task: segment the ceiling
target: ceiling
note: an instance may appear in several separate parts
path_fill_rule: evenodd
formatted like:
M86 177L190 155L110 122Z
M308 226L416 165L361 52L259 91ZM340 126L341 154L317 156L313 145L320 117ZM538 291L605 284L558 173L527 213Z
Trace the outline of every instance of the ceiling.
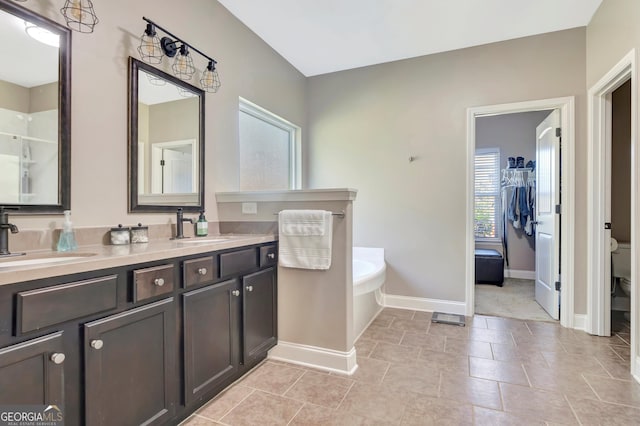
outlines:
M603 0L296 0L219 0L227 9L302 73L306 76L311 76L447 51L577 27L586 26Z

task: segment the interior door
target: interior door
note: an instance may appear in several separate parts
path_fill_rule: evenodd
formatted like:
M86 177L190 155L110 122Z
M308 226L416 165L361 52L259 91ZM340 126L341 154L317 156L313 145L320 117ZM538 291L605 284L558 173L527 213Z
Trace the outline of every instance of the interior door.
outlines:
M547 312L554 319L559 320L559 311L560 292L556 290L555 283L559 281L560 235L560 215L556 213L556 206L560 204L560 110L555 110L536 128L536 198L535 202L537 223L535 235L536 247L535 258L535 299Z

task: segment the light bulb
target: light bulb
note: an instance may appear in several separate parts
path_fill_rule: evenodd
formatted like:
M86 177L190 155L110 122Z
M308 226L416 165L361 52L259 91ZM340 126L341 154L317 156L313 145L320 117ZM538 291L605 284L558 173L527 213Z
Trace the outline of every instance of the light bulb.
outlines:
M81 22L82 20L82 9L81 0L73 0L72 3L72 9L71 13L77 20Z

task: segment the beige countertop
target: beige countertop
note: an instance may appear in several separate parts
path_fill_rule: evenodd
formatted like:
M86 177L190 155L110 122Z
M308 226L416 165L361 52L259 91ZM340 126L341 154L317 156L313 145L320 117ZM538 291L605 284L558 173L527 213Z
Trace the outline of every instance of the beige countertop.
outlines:
M23 256L16 256L0 259L0 285L8 284L109 268L124 266L173 258L275 241L278 239L272 234L243 234L234 235L224 234L204 237L198 243L199 238L190 238L183 240L156 240L141 244L117 245L101 245L81 246L77 251L64 253L48 250L29 251ZM66 257L74 259L51 263L24 264L26 261L48 258L65 258ZM208 241L215 239L226 239L223 241ZM17 266L12 262L24 263Z

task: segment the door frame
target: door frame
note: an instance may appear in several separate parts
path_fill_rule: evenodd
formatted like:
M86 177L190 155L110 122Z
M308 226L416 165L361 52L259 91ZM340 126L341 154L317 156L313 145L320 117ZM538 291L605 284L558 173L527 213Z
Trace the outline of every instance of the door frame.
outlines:
M560 324L565 327L574 328L574 278L575 191L575 101L574 96L564 97L467 108L467 203L465 271L466 290L465 311L466 316L473 316L475 308L475 257L474 253L475 241L473 221L474 213L474 162L476 142L476 118L483 116L497 115L553 109L560 109L563 133L562 138L562 149L561 168L562 172L561 187L562 200L561 209L561 218L562 240L560 255L560 265L562 273L560 279L562 290Z
M638 241L640 237L640 222L637 216L640 211L639 201L640 175L637 170L640 165L639 146L637 139L638 111L636 51L632 49L588 91L588 165L587 174L591 177L588 182L588 192L587 207L588 215L587 250L588 254L587 271L587 313L586 332L597 335L610 335L610 281L605 278L605 259L610 251L604 243L609 237L604 229L607 208L606 185L611 166L608 162L611 143L610 123L611 117L611 93L626 81L631 79L631 276L632 280L631 307L631 373L637 377L640 372L637 344L639 295L637 281L640 276L640 264L637 260Z

